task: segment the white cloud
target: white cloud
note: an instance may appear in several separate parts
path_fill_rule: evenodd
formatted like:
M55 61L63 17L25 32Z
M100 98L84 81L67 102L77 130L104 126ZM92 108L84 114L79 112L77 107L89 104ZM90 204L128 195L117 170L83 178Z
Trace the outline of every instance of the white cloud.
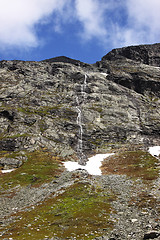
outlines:
M81 34L81 37L87 40L89 40L96 37L99 42L103 43L104 47L110 46L110 48L131 45L139 44L152 43L159 42L160 38L160 1L158 0L106 0L108 1L100 0L75 0L76 6L76 10L77 18L81 23L83 27L83 30Z
M81 23L81 30L77 28L77 34L80 34L83 40L89 40L92 38L96 37L102 40L106 39L107 34L107 30L104 21L105 11L108 6L104 0L42 0L0 0L0 43L1 49L7 47L11 46L20 47L35 47L39 45L41 39L39 39L37 35L36 29L37 24L42 24L53 23L53 28L50 30L59 33L63 32L64 25L72 23L77 22Z
M159 15L160 9L160 1L158 0L126 0L126 10L128 17L128 19L126 19L126 25L125 27L121 26L118 25L116 30L115 32L115 36L111 35L113 36L117 45L126 45L141 44L159 42L160 38L160 13Z
M46 23L52 23L53 28L48 31L54 31L58 33L63 33L63 30L67 24L79 23L76 31L74 34L80 34L81 39L88 41L96 37L97 42L103 43L103 46L112 48L113 47L117 47L134 44L158 42L160 37L160 13L159 15L160 7L160 0L88 0L12 0L0 0L0 48L10 47L16 47L20 48L29 47L35 47L39 45L41 41L39 38L37 31L39 24L46 24L46 28L52 25ZM64 34L72 34L69 32Z
M0 0L0 42L1 46L22 46L27 47L36 46L40 43L36 35L35 25L39 23L44 23L44 19L46 20L54 11L57 12L62 10L67 1L68 0L11 0Z
M132 18L133 22L137 24L141 27L141 26L145 26L151 29L152 27L154 31L156 28L159 29L159 27L160 13L159 15L160 7L160 1L158 0L128 0L127 3L128 13L130 18Z
M95 0L75 0L76 12L77 17L78 19L81 23L83 27L83 31L81 35L83 38L88 40L92 38L93 37L97 37L105 39L107 35L107 29L106 29L104 20L105 12L107 6L103 1Z

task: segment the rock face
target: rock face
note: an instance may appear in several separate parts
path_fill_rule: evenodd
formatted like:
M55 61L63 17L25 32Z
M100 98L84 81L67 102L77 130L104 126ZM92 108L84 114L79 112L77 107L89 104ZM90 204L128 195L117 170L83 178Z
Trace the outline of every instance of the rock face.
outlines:
M147 64L147 65L160 67L160 44L154 44L152 45L147 45L133 46L116 49L113 50L106 55L101 59L106 60L115 60L119 59L124 58L130 59L140 63Z
M158 144L159 140L160 126L160 56L160 44L136 46L113 50L101 59L103 60L92 65L84 63L64 57L55 58L38 62L10 61L0 61L0 127L0 150L15 151L26 150L31 151L40 147L47 147L57 154L62 156L77 155L77 147L80 136L79 134L80 128L83 128L82 141L83 152L87 154L96 151L104 151L112 145L128 143L141 144L145 146L149 144ZM81 127L77 122L78 112L77 107L79 107L81 114Z

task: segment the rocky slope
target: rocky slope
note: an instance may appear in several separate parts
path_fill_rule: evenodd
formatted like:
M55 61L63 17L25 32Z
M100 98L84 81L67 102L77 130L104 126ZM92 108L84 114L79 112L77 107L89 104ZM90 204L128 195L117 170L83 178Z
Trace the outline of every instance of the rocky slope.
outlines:
M112 50L98 62L92 65L65 57L59 57L38 62L10 61L0 61L0 169L18 168L14 172L7 175L0 175L1 185L0 211L2 239L69 239L151 239L156 238L160 235L159 210L158 203L160 194L158 189L159 179L159 164L158 159L146 153L149 146L160 144L160 44L135 46ZM72 173L66 172L61 162L68 159L78 161L84 164L88 156L98 153L106 153L110 151L117 153L116 157L110 159L110 167L104 161L103 176L96 177L79 170ZM40 221L37 226L34 221L36 232L30 237L32 233L25 229L33 217L37 218L34 211L34 207L39 214ZM44 209L46 204L52 208L56 203L59 208L54 210L53 219L51 219L51 210ZM99 218L92 215L83 215L89 206L92 213L95 211ZM23 219L20 223L24 233L14 225L18 218ZM70 207L76 203L75 215L71 214ZM39 204L43 206L44 217L39 212ZM66 225L70 218L74 222L70 225ZM68 217L65 223L64 218L66 211ZM65 207L62 212L61 201ZM96 211L94 205L100 206ZM123 168L117 167L119 162ZM84 185L87 191L82 191ZM47 227L47 221L50 227L51 231ZM81 214L77 209L82 208ZM76 227L85 231L76 230ZM28 218L28 223L23 220ZM149 230L152 235L147 235ZM131 164L132 155L134 160ZM82 192L82 197L78 192ZM80 202L84 202L83 207ZM19 236L15 233L19 231Z

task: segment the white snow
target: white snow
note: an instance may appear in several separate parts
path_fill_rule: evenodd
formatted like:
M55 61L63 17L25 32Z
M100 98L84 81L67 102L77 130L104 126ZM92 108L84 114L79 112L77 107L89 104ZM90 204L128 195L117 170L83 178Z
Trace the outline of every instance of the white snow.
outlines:
M106 77L107 75L108 77L108 74L103 72L100 73L100 74Z
M83 169L87 170L89 174L94 175L100 175L102 174L100 169L101 163L104 159L114 154L115 153L110 153L106 154L98 154L88 159L89 160L85 166L81 165L76 162L70 162L72 161L64 162L64 164L65 166L68 171L73 171L77 169Z
M16 169L11 169L7 170L1 170L1 171L3 174L8 173L9 173L15 170Z
M159 156L160 154L160 146L152 146L154 147L149 147L149 153L153 156Z

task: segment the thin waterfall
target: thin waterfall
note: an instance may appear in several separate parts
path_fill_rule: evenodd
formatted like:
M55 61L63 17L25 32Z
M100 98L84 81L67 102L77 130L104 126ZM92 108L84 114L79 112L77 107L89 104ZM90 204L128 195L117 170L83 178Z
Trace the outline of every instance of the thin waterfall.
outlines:
M86 97L86 93L87 81L87 76L85 73L84 81L82 85L81 86L81 93L83 97L83 101L85 101Z
M77 125L79 126L78 139L77 148L77 152L79 156L79 162L81 165L85 165L87 160L87 159L83 151L83 134L82 117L82 110L81 106L84 102L86 98L86 94L87 80L87 76L85 73L84 81L82 85L81 83L81 87L80 90L81 88L80 97L76 96L76 105L77 103L76 109L78 114L77 117ZM81 101L78 99L81 98Z

